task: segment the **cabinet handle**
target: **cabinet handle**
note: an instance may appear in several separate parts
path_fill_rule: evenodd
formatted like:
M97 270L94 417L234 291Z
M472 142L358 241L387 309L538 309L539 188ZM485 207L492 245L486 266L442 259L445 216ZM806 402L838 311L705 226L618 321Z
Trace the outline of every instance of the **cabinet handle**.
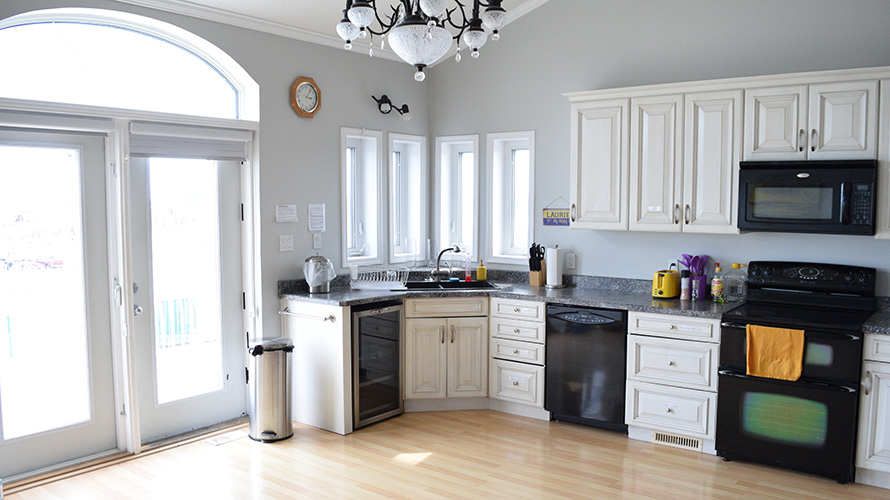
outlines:
M812 153L816 151L818 141L817 140L817 130L813 128L811 135L811 143L810 145Z
M805 148L806 136L804 128L799 130L799 135L798 139L799 143L799 152L803 152Z
M680 206L679 204L675 204L673 212L673 220L674 224L679 224L679 216Z
M672 356L668 358L668 363L667 361L668 366L673 366L674 364L674 357Z
M689 204L685 204L684 215L684 221L686 225L690 225L690 212L691 208Z
M455 328L453 324L451 327L451 336L450 343L454 343L455 332Z
M872 386L872 375L870 371L866 371L865 377L862 384L863 388L863 394L868 395L871 390Z
M444 340L445 334L445 327L443 326L441 327L440 328L440 343L444 344L445 342L445 338Z
M571 206L570 210L570 214L571 222L575 222L576 218L575 217L575 203L572 203Z

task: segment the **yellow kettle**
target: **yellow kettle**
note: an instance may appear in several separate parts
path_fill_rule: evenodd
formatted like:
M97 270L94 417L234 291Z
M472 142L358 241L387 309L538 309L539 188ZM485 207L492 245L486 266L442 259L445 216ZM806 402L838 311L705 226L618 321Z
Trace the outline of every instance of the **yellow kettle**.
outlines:
M655 272L653 277L652 292L653 298L677 298L680 294L680 272L673 270L660 270Z

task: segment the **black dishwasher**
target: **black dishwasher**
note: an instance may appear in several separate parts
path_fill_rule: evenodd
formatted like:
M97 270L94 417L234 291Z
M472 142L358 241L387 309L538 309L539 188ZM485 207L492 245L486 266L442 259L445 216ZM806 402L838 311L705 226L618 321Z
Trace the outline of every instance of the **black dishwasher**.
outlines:
M627 426L624 422L626 361L627 315L626 311L582 307L567 305L551 304L547 306L546 333L546 376L545 409L551 412L553 419L627 432Z

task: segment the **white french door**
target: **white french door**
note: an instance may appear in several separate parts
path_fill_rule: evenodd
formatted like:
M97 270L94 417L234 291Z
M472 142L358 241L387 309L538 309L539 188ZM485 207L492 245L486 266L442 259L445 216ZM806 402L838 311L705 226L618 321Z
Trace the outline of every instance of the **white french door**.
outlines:
M111 332L112 328L107 225L105 137L89 135L16 131L0 129L0 475L7 480L72 462L118 451L115 410Z
M132 338L140 436L143 444L244 415L246 411L245 357L246 341L242 332L241 240L240 209L240 162L197 159L141 158L135 157L130 160L130 235L134 309Z

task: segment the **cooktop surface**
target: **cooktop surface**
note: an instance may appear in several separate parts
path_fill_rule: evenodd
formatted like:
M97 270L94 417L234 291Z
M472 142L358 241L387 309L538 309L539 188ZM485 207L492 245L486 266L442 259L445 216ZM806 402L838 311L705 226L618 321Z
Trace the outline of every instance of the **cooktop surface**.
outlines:
M831 329L861 331L862 326L873 312L810 307L799 307L780 304L746 303L723 314L722 321L743 324L756 324L760 325L802 329Z

